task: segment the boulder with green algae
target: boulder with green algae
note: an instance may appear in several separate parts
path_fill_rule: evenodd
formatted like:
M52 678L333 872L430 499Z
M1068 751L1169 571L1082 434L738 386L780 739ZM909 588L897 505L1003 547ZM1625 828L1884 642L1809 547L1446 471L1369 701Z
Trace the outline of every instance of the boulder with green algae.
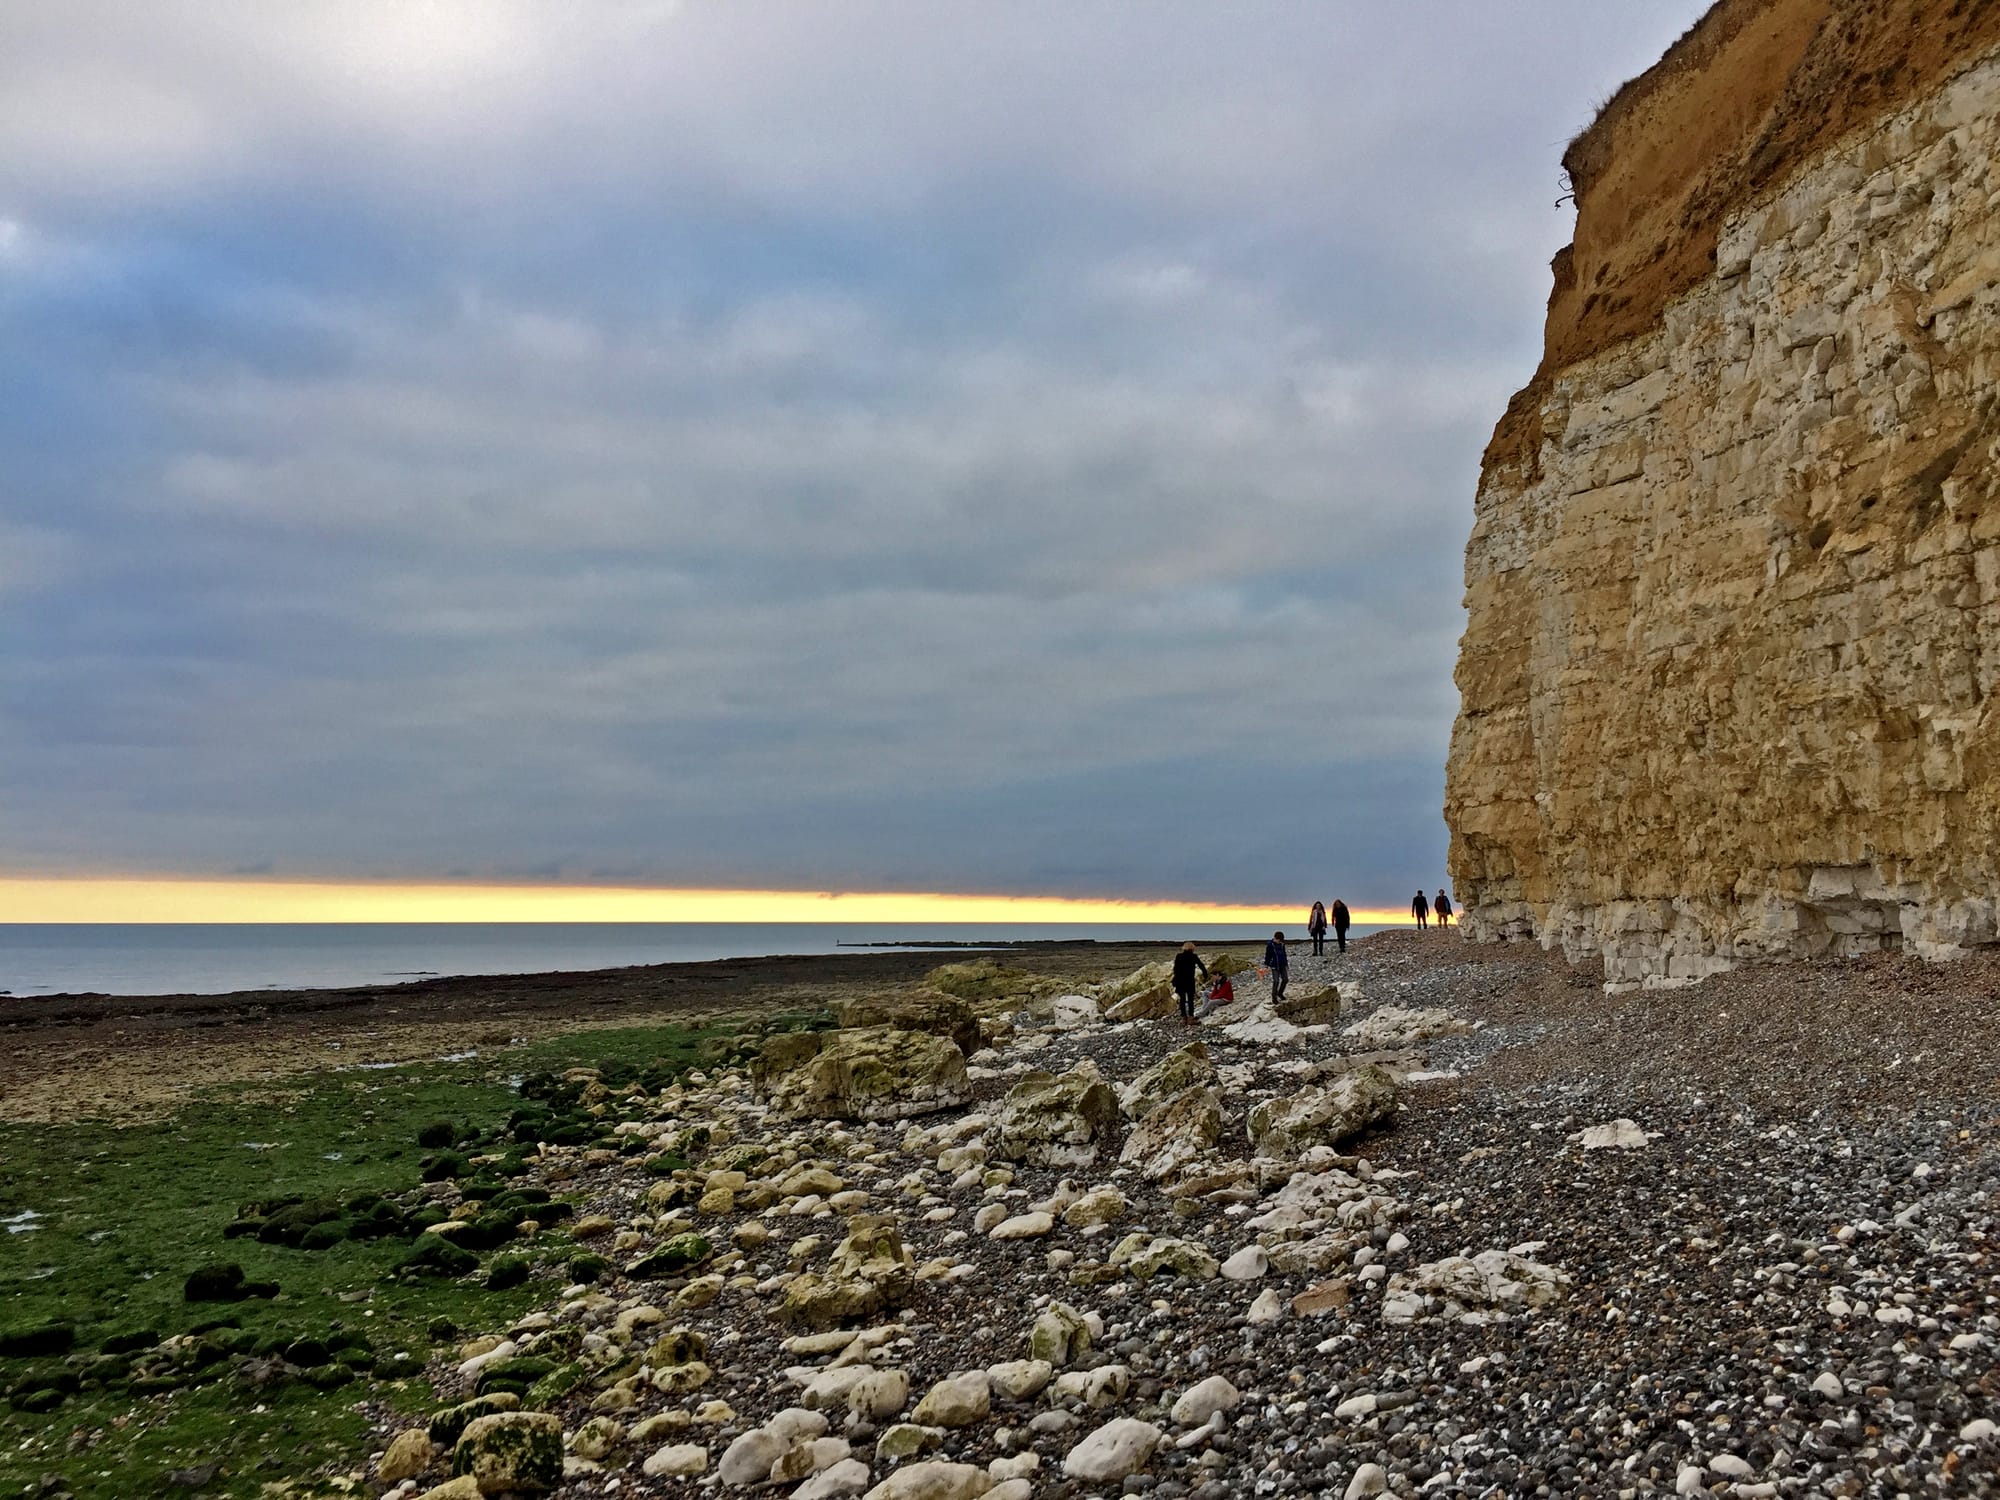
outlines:
M829 1329L898 1310L909 1301L915 1286L915 1264L892 1219L863 1216L852 1220L848 1236L837 1246L824 1271L803 1273L788 1283L772 1317L785 1326L810 1330Z
M471 1476L483 1495L544 1493L555 1488L563 1480L563 1432L560 1418L546 1413L516 1411L477 1417L467 1425L454 1447L452 1469L454 1477Z
M878 1460L891 1463L900 1462L937 1449L942 1445L944 1435L942 1430L911 1423L897 1423L888 1427L877 1440L875 1452Z
M819 1054L824 1044L823 1033L816 1031L776 1032L765 1038L756 1057L751 1060L750 1069L753 1080L761 1081L768 1076L788 1072L803 1066Z
M937 990L844 999L836 1004L835 1011L841 1029L861 1029L885 1026L948 1038L968 1056L984 1045L978 1018L964 999Z
M440 1410L429 1419L427 1431L433 1443L446 1448L453 1446L469 1424L478 1417L516 1411L522 1403L516 1393L506 1392L481 1396Z
M558 1364L546 1375L537 1380L525 1395L524 1405L532 1409L543 1410L555 1404L581 1384L588 1372L582 1362L570 1361Z
M1096 988L1096 997L1103 1006L1109 1007L1117 1002L1164 984L1170 984L1172 969L1171 960L1162 960L1144 965L1119 979L1101 984Z
M1335 1146L1394 1116L1399 1098L1395 1079L1384 1069L1371 1063L1344 1074L1325 1087L1306 1087L1291 1095L1261 1102L1250 1111L1247 1131L1259 1156L1293 1158L1315 1145Z
M1120 1104L1126 1116L1135 1121L1143 1120L1175 1096L1188 1089L1214 1085L1217 1077L1207 1046L1198 1041L1169 1054L1142 1072L1120 1091Z
M1062 993L1065 987L1062 981L1035 975L1023 970L1005 967L989 957L970 961L943 965L926 976L926 984L933 989L975 1004L992 1001Z
M666 1154L693 1160L709 1150L714 1140L714 1130L710 1125L688 1125L658 1137L655 1143L658 1150Z
M480 1370L475 1381L475 1394L484 1395L495 1391L510 1390L525 1396L529 1388L556 1368L555 1361L535 1355L526 1355L495 1361Z
M320 1251L329 1249L349 1238L351 1227L345 1220L332 1220L316 1224L307 1229L298 1242L298 1248L307 1251Z
M1121 1116L1116 1094L1092 1062L1085 1060L1059 1076L1036 1070L1023 1076L993 1110L997 1157L1052 1168L1088 1166L1113 1144Z
M1030 1330L1028 1345L1030 1359L1044 1362L1055 1369L1066 1369L1091 1349L1092 1338L1087 1321L1076 1310L1061 1302L1054 1302L1036 1318Z
M647 1361L654 1366L678 1366L705 1359L708 1349L708 1341L702 1334L685 1326L677 1326L655 1341L647 1350Z
M669 1396L682 1396L704 1388L713 1378L712 1368L704 1360L693 1360L682 1363L643 1367L640 1373L654 1389Z
M599 1415L586 1420L575 1432L570 1441L570 1449L577 1457L593 1461L603 1461L626 1440L626 1430L622 1423L607 1415Z
M1161 1019L1176 1014L1177 1006L1172 988L1170 964L1150 965L1128 977L1128 982L1135 982L1150 975L1146 983L1126 990L1123 983L1116 987L1124 990L1113 999L1099 998L1105 1020L1116 1023L1134 1020Z
M1120 1164L1134 1168L1149 1181L1164 1182L1182 1177L1204 1162L1220 1137L1222 1126L1221 1098L1213 1087L1195 1086L1184 1090L1156 1109L1131 1130L1120 1156Z
M327 1248L326 1244L305 1245L306 1236L316 1227L337 1221L342 1217L342 1205L332 1198L303 1198L296 1202L269 1205L269 1212L263 1216L255 1235L260 1242L298 1248Z
M517 1256L502 1256L496 1258L488 1268L485 1285L488 1290L497 1291L506 1290L526 1282L531 1274L531 1265L525 1258Z
M713 1254L713 1246L705 1236L694 1232L687 1232L675 1236L628 1266L626 1275L639 1280L670 1278L705 1263Z
M848 1234L835 1249L829 1263L828 1274L838 1277L867 1280L882 1286L898 1306L906 1300L914 1279L914 1264L910 1253L902 1242L895 1219L884 1216L859 1216L850 1221Z
M1348 991L1359 994L1359 986L1332 984L1317 987L1305 986L1291 992L1275 1003L1274 1010L1283 1019L1297 1026L1328 1024L1339 1020Z
M426 1233L419 1236L398 1268L408 1273L456 1277L466 1275L478 1269L478 1256L439 1235Z
M435 1457L435 1444L424 1429L412 1428L401 1431L389 1445L377 1467L376 1478L392 1486L406 1479L413 1479L430 1467Z
M751 1068L752 1078L775 1108L796 1117L853 1120L899 1119L963 1105L971 1094L964 1053L953 1041L923 1032L880 1026L821 1033L787 1034L770 1038Z
M1161 1274L1177 1275L1193 1280L1214 1280L1219 1273L1219 1264L1215 1257L1198 1244L1184 1239L1151 1236L1143 1233L1135 1233L1128 1236L1115 1247L1108 1260L1110 1267L1123 1269L1136 1279L1144 1281Z

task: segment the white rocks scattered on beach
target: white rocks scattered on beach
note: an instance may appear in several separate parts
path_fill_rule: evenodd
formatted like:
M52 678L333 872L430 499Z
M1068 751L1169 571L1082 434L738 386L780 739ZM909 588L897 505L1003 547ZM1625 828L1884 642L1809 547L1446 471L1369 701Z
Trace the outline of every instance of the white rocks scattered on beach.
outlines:
M463 1388L499 1360L563 1348L584 1368L562 1415L576 1477L621 1470L747 1492L779 1484L803 1500L1029 1497L1051 1482L1223 1500L1286 1474L1325 1494L1671 1491L1691 1482L1754 1493L1774 1429L1819 1479L1916 1472L1911 1440L1865 1461L1845 1446L1815 1447L1812 1422L1847 1423L1861 1406L1904 1433L1870 1392L1905 1390L1901 1359L1877 1355L1874 1337L1903 1339L1933 1383L1961 1390L2000 1322L1973 1288L1977 1268L1926 1255L1921 1272L1881 1253L1914 1233L1913 1203L1972 1245L1993 1210L1942 1196L1941 1143L1889 1175L1879 1216L1772 1241L1738 1231L1730 1260L1685 1217L1631 1230L1598 1210L1667 1215L1656 1194L1715 1190L1673 1176L1682 1160L1740 1161L1725 1180L1775 1213L1800 1194L1801 1168L1753 1170L1759 1150L1785 1162L1814 1160L1804 1136L1751 1132L1694 1107L1647 1111L1671 1131L1649 1132L1615 1109L1486 1095L1477 1110L1440 1106L1354 1053L1384 1040L1441 1048L1474 1071L1496 1038L1433 1003L1368 1010L1357 994L1347 1030L1296 1027L1246 1042L1211 1024L1191 1046L1175 1022L1119 1022L1100 996L974 1006L992 1076L947 1105L928 1048L871 1042L866 1057L914 1059L911 1079L880 1073L846 1119L824 1115L856 1086L799 1082L796 1066L765 1068L767 1086L730 1071L620 1101L621 1119L651 1144L706 1136L690 1167L649 1179L624 1159L548 1147L535 1166L588 1198L592 1243L619 1242L627 1264L681 1235L700 1235L710 1252L678 1275L573 1286L539 1323L525 1322L445 1370ZM1758 1302L1760 1325L1811 1325L1837 1360L1694 1354L1709 1327L1678 1292L1693 1275L1714 1301ZM1752 1394L1694 1448L1670 1419L1678 1396L1656 1350L1662 1334ZM1992 1421L1955 1396L1935 1406L1965 1454L1993 1448ZM1547 1412L1532 1453L1497 1436L1494 1411ZM1598 1424L1598 1409L1649 1414L1634 1432ZM1504 1190L1517 1176L1557 1186L1526 1197ZM849 1055L836 1032L810 1058Z

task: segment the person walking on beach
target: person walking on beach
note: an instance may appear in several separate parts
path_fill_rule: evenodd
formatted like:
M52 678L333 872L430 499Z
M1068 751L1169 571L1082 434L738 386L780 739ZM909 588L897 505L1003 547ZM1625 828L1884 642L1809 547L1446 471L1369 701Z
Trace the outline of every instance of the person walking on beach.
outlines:
M1429 905L1424 892L1420 889L1415 895L1412 905L1412 911L1418 930L1426 930L1428 926Z
M1272 985L1271 998L1274 1003L1283 998L1288 981L1288 953L1284 933L1278 930L1267 944L1265 955L1265 964L1269 970Z
M1324 945L1328 922L1326 909L1323 903L1316 900L1313 904L1309 917L1308 930L1313 946L1313 957L1324 956Z
M1346 948L1347 934L1351 921L1349 910L1343 900L1337 899L1332 906L1331 916L1332 924L1336 939L1338 951L1344 953Z
M1449 927L1453 911L1453 906L1446 891L1441 888L1437 891L1433 905L1433 910L1436 916L1438 928L1443 929Z
M1187 941L1175 955L1173 962L1173 987L1182 1024L1186 1026L1194 1025L1197 988L1197 971L1204 980L1208 972L1192 941Z

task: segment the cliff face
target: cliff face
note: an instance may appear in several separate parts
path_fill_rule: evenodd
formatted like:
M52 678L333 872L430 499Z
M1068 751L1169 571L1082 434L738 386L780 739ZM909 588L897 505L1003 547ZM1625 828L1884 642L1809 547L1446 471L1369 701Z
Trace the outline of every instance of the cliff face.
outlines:
M2000 936L2000 167L2000 4L1915 0L1724 0L1651 71L1622 90L1565 158L1579 199L1575 242L1557 261L1543 366L1502 417L1486 456L1466 564L1469 623L1456 676L1463 697L1447 774L1453 874L1473 937L1535 937L1580 956L1601 952L1611 984L1687 981L1744 960L1906 946L1938 957Z

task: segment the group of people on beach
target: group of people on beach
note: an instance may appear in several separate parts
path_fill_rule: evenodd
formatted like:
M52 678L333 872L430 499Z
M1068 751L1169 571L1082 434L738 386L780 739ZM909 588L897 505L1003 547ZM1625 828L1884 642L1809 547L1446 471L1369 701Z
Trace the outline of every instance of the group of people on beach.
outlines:
M1312 942L1314 956L1324 956L1326 935L1330 928L1334 934L1338 951L1345 952L1348 932L1351 922L1349 910L1343 900L1335 899L1330 911L1322 902L1315 901L1308 916L1307 931ZM1282 950L1283 932L1274 935L1274 941Z
M1236 997L1228 975L1218 975L1203 997L1198 1000L1198 980L1208 980L1208 969L1190 940L1174 955L1172 983L1182 1024L1191 1027ZM1330 908L1318 900L1313 903L1306 922L1314 956L1324 956L1327 932L1333 931L1338 952L1345 953L1351 920L1349 908L1337 898ZM1289 952L1284 931L1278 929L1266 946L1262 968L1270 975L1272 1002L1283 999L1289 979ZM1446 891L1440 887L1433 901L1419 888L1412 903L1412 913L1419 930L1427 930L1433 914L1440 929L1448 927L1455 910Z
M1197 976L1206 981L1209 972L1191 940L1176 953L1173 963L1173 986L1182 1025L1194 1025L1236 997L1228 975L1217 975L1204 998L1197 1002ZM1284 931L1278 930L1266 944L1262 969L1269 974L1273 1003L1285 996L1289 975L1289 952ZM1343 952L1348 921L1347 908L1337 900L1334 918ZM1313 919L1324 924L1328 918L1323 906L1315 902ZM1324 925L1314 932L1316 953L1323 952Z
M1433 900L1428 900L1421 888L1416 892L1411 907L1416 926L1420 930L1427 930L1430 917L1435 916L1437 926L1440 930L1449 927L1454 909L1447 892L1440 887Z

